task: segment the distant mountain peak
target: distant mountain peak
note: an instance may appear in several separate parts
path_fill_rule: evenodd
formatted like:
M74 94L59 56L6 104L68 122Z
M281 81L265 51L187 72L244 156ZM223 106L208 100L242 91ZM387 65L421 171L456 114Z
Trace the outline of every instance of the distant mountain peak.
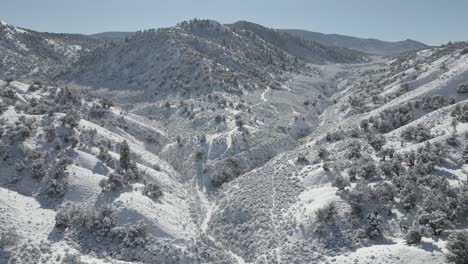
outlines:
M294 35L309 41L313 41L328 46L333 46L351 49L354 50L370 54L383 55L396 55L410 51L425 49L429 47L428 45L411 39L405 39L407 40L393 42L380 40L373 38L363 38L334 34L326 34L322 33L296 29L280 29L281 32L286 32Z

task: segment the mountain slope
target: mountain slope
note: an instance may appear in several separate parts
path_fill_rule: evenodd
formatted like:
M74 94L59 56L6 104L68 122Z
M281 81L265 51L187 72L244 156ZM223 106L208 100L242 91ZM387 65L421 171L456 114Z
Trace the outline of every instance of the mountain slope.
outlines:
M290 72L307 72L309 67L303 62L323 63L329 61L360 62L366 60L360 53L339 50L323 47L312 48L305 44L300 45L295 39L290 41L287 36L281 36L287 47L250 31L240 30L236 31L215 21L205 20L195 20L181 23L176 27L145 31L137 33L123 42L115 43L91 53L76 64L66 78L79 84L106 88L137 89L140 97L150 99L162 94L175 93L188 95L205 93L213 91L227 91L238 93L262 89L268 86L279 87L279 82L276 78L280 78L282 74ZM288 53L299 47L303 49L293 54ZM293 55L305 55L304 60ZM170 82L175 77L177 82Z
M241 21L228 25L227 26L236 31L241 31L252 32L268 43L271 43L289 53L305 61L313 63L322 63L326 62L341 63L349 63L362 62L366 61L365 55L355 51L341 48L337 48L340 46L318 44L321 42L305 42L304 40L286 32L278 31L274 29L269 29L257 24L245 21Z
M0 22L0 78L35 78L39 79L45 77L48 79L58 73L67 65L78 59L81 53L85 53L95 48L99 45L99 41L89 37L81 35L67 34L42 33L20 28Z
M308 41L313 41L328 46L333 46L345 48L371 54L382 55L396 55L410 51L425 49L430 47L422 43L412 40L407 40L395 42L390 42L373 39L368 39L332 34L326 34L304 30L290 29L282 29L279 31L288 33L299 37Z
M308 63L292 54L319 54L324 60L335 47L322 54L294 38L253 24L223 25L211 20L195 20L170 28L140 32L118 43L110 42L79 57L69 70L57 78L59 85L43 85L37 82L0 81L0 262L31 263L227 263L403 263L437 264L446 262L456 233L462 243L468 226L468 143L468 43L455 43L389 58L379 57L364 63Z

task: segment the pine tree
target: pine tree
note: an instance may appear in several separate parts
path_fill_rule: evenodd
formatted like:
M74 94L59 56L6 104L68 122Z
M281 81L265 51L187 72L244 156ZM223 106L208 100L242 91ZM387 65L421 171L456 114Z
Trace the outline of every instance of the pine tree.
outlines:
M131 161L130 156L130 148L127 141L125 140L121 143L120 150L120 168L124 170L128 170L130 166Z

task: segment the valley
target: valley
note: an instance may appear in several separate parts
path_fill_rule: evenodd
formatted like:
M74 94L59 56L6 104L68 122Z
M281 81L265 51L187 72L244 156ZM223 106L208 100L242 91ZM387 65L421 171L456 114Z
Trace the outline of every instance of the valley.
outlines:
M80 35L41 33L2 23L0 29L0 263L427 263L443 263L452 256L456 236L466 235L468 211L468 123L467 86L468 80L468 43L460 42L434 47L417 45L413 50L393 44L379 44L386 56L306 40L286 32L243 21L227 25L211 20L194 19L166 28L145 30L131 34L111 34L105 39Z

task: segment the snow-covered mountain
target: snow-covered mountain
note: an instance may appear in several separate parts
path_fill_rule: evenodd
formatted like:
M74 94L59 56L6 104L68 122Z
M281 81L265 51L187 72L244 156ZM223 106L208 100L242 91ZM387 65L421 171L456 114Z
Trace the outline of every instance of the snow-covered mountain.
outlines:
M326 46L333 46L346 48L366 53L380 55L396 55L407 52L424 49L430 47L420 42L408 39L403 41L390 42L388 41L383 41L376 39L369 39L333 34L325 34L321 33L295 29L281 29L280 32L286 32L306 40L316 42Z
M100 44L97 40L83 35L69 34L65 34L43 33L17 27L8 24L4 22L0 22L0 77L4 79L11 78L26 78L30 79L37 78L50 77L57 74L62 68L78 59L81 53L85 53L96 48Z
M375 57L371 60L348 50L303 42L289 35L246 22L225 25L209 20L192 20L170 28L140 32L118 43L107 42L78 56L70 67L61 66L61 75L55 75L55 84L10 80L0 82L0 263L359 263L465 263L464 246L468 238L467 134L468 130L468 43L454 43L389 58Z
M139 32L122 42L117 42L96 50L81 58L65 77L81 85L105 88L114 87L127 88L131 87L136 89L142 98L151 100L156 97L176 92L188 96L215 91L242 93L249 91L264 89L268 86L275 88L280 86L278 79L286 72L308 72L306 62L321 64L325 62L362 62L368 60L363 54L347 50L332 48L304 43L290 35L277 33L257 25L260 30L253 31L236 24L229 27L212 20L193 20L183 22L175 27ZM266 36L262 32L273 32L274 35Z

